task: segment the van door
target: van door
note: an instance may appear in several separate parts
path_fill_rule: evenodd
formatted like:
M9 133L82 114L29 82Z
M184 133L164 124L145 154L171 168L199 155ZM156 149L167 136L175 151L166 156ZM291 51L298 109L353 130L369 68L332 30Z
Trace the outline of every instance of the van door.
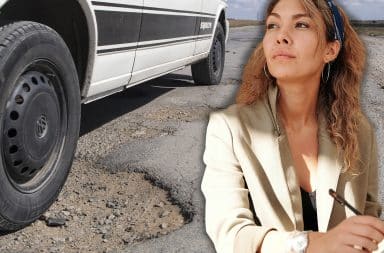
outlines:
M212 42L213 34L215 30L215 24L217 13L216 15L220 1L221 0L202 0L201 14L198 20L198 27L197 25L198 32L198 36L195 49L194 55L198 55L200 54L209 52Z
M131 84L152 78L169 71L184 65L193 55L195 48L197 33L196 27L201 8L202 0L144 0L143 15L138 47L136 55L136 59L132 75Z
M142 17L143 0L111 0L107 1L91 1L95 15L97 26L97 48L93 74L89 91L87 96L90 96L113 90L120 87L124 87L130 80L138 43L139 39L141 21Z

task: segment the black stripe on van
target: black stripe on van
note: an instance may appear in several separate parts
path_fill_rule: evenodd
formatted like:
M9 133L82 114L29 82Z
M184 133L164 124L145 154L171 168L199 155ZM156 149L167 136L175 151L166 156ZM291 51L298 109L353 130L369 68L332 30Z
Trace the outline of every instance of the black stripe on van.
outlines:
M178 39L165 42L152 43L143 45L127 47L122 47L106 49L97 50L97 54L108 53L115 52L119 52L131 50L138 48L147 48L156 46L160 46L169 44L173 44L178 43L192 41L199 41L209 39L211 38L211 35L207 35L209 36L203 36L194 38L182 39Z
M97 22L98 30L98 46L99 46L128 43L136 42L139 40L140 28L142 13L130 13L111 11L100 11L96 10L95 13Z
M146 41L166 39L196 35L195 30L197 19L197 17L193 16L163 15L165 14L154 14L144 13L142 19L142 26L139 41Z
M145 48L149 47L158 46L169 44L177 43L182 42L193 41L202 39L203 37L196 37L197 38L180 39L176 39L171 41L163 42L157 42L149 44L141 45L138 46L138 48ZM212 36L204 36L204 37L209 38Z
M148 10L163 11L179 13L196 14L200 15L204 15L208 16L215 17L215 14L200 12L187 11L181 10L177 10L161 8L153 7L143 7L143 10Z
M143 10L141 9L144 7L137 5L120 4L116 3L103 2L97 1L92 1L92 3L94 6L98 6L113 7L127 8Z
M109 53L114 52L120 52L125 51L132 50L137 48L137 46L133 46L131 47L123 47L117 48L103 49L97 50L97 54Z
M108 11L96 10L95 13L98 26L98 46L130 43L156 40L171 39L183 37L208 34L212 34L215 19L213 18L190 16L170 15L158 14L127 12Z
M113 3L97 1L92 1L92 4L96 6L116 7L124 8L139 9L147 10L164 11L178 13L196 14L209 16L214 17L215 17L215 14L210 13L198 12L179 10L170 9L154 7L145 7L136 5L122 4Z

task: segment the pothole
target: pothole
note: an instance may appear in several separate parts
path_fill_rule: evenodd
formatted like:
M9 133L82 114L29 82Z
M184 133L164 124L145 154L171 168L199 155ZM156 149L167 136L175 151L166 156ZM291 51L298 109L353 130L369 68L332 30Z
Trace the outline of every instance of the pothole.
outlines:
M121 250L128 246L144 240L158 237L176 230L192 219L192 215L180 208L171 197L166 187L146 174L142 173L120 171L115 173L109 173L106 169L96 168L90 163L84 160L77 159L74 163L71 175L58 199L45 214L42 218L23 230L0 237L0 251L24 252L25 249L30 249L34 252L81 252L85 251L100 252L110 249ZM64 219L66 225L55 227L48 227L46 223L49 218Z

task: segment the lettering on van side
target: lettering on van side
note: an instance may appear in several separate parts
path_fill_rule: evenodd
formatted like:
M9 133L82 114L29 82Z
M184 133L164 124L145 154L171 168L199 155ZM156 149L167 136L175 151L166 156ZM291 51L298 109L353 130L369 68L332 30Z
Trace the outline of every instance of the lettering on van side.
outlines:
M201 22L200 27L201 30L211 29L212 27L212 22Z

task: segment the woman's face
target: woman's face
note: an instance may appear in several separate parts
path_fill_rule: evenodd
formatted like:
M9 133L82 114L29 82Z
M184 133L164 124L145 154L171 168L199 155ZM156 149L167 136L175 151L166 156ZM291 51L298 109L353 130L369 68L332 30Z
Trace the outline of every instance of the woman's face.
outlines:
M269 71L277 80L298 81L304 82L309 79L318 78L320 81L320 76L325 63L328 61L327 55L328 53L327 46L322 48L314 21L308 14L302 5L299 0L280 0L273 9L271 13L267 18L266 23L266 32L263 41L264 55L265 53Z

